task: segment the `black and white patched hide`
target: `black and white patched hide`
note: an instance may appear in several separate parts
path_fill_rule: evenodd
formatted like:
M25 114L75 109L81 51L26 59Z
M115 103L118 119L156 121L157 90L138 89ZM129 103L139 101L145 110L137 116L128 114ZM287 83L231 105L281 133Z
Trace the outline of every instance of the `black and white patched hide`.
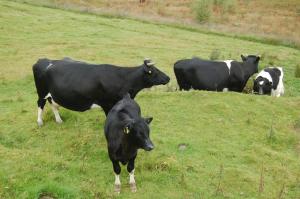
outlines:
M284 94L283 75L284 75L282 67L269 67L264 69L256 76L256 77L254 81L253 90L254 93L261 95L269 95L278 97Z
M206 60L198 58L186 59L177 61L174 65L174 71L180 90L187 90L194 89L198 90L219 91L229 91L242 92L250 76L258 72L258 64L261 57L253 55L245 56L241 55L242 62L235 61L231 60L221 61L214 61Z

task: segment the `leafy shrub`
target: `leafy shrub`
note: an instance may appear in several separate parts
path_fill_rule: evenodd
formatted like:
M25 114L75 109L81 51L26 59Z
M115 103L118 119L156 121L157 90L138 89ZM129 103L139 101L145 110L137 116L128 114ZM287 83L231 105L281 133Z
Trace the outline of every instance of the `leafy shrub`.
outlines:
M198 21L202 23L203 22L207 22L210 18L212 14L213 10L218 12L218 11L222 13L223 14L227 12L235 12L236 0L198 0L195 2L195 6L194 8L196 12L196 16Z
M300 78L300 64L299 64L297 65L296 66L295 73L295 77L298 78Z
M207 22L209 19L211 15L212 10L211 5L211 0L197 0L195 4L195 8L197 20L202 23L203 22Z

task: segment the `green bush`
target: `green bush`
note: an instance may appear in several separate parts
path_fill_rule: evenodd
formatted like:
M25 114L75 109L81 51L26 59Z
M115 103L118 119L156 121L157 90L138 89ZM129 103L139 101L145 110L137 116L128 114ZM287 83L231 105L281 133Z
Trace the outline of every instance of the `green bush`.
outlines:
M211 15L212 10L211 5L211 0L197 0L196 3L195 8L197 20L202 23L203 22L207 22L209 19Z
M297 65L296 66L295 73L295 77L298 78L300 78L300 64L299 64Z

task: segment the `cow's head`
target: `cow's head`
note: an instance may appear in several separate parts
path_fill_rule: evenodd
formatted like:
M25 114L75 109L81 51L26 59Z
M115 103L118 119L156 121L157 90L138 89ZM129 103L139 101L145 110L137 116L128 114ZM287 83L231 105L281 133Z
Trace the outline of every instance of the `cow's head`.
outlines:
M256 94L262 95L267 94L271 94L271 90L272 90L273 83L266 78L264 78L260 76L258 77L254 80L253 88L253 92Z
M241 56L243 63L245 63L246 66L249 67L249 72L253 74L258 72L258 65L260 58L260 56L253 55L249 55L247 56L241 55Z
M167 84L170 80L170 78L164 73L155 67L153 62L149 59L145 59L144 62L143 66L144 80L147 85L147 87L150 87L154 85L163 85Z
M139 148L143 149L147 151L151 151L154 147L149 135L150 131L149 126L148 126L151 122L153 118L151 117L149 118L141 118L137 120L131 119L127 120L123 129L124 133L128 135L132 143Z

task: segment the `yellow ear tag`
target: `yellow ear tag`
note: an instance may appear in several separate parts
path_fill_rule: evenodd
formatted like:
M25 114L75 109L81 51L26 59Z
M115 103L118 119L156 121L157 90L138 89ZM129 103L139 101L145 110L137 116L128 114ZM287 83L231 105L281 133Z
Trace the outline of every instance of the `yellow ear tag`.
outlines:
M124 129L124 133L126 134L130 134L128 133L130 132L128 127L125 127Z
M151 74L153 72L151 70L147 73Z

